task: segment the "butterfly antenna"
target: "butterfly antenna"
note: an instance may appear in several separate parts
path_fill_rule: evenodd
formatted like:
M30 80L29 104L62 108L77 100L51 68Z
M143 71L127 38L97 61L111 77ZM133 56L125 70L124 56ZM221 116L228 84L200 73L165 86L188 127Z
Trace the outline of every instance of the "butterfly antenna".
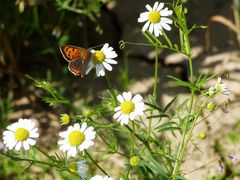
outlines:
M90 49L94 49L98 47L103 46L105 44L101 44L93 47L88 48Z

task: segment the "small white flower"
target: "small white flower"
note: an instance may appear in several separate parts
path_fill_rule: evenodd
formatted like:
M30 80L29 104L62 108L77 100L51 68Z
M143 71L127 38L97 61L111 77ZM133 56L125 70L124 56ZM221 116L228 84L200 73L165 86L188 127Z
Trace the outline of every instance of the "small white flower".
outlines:
M94 144L93 139L95 138L96 134L93 127L92 126L88 127L87 128L87 123L84 122L80 128L80 125L77 123L76 122L73 126L69 126L67 130L67 131L62 132L58 135L64 139L57 142L60 146L60 151L61 149L64 153L65 152L67 151L67 155L73 157L77 155L77 150L83 151L84 150L88 148Z
M132 98L132 93L130 92L123 92L123 95L118 95L117 98L120 103L121 103L120 106L117 107L113 110L116 112L113 117L114 119L118 119L119 120L121 125L128 124L129 119L132 120L133 120L139 115L143 115L144 107L144 103L141 101L143 100L142 96L138 94L136 95Z
M72 173L77 174L83 179L86 179L86 171L88 170L88 166L85 161L80 161L76 162L74 161L70 164L69 169Z
M96 176L94 176L89 180L112 180L114 179L108 176L94 175Z
M101 50L91 50L91 52L93 55L92 59L87 68L86 73L87 75L91 70L91 69L95 67L96 69L96 75L97 77L106 75L105 74L105 69L109 70L107 71L112 71L112 67L111 64L117 64L117 61L113 60L113 58L115 58L118 56L115 51L114 51L112 47L110 47L108 43L105 43Z
M222 82L221 77L218 77L218 82L214 87L210 87L208 92L209 96L213 96L217 94L218 93L220 93L224 95L229 95L230 93L229 89L228 89L227 85Z
M148 11L141 13L139 19L138 17L138 21L139 23L146 22L142 29L143 33L144 32L149 28L150 33L155 33L153 34L157 37L160 35L162 35L162 32L160 32L164 29L168 31L172 30L170 29L172 28L168 25L173 23L173 21L171 19L167 18L168 16L172 15L173 11L172 10L168 10L168 8L162 8L164 7L164 3L155 2L153 8L148 4L147 3L146 8Z
M38 130L39 129L34 126L36 125L32 120L28 119L23 119L21 118L17 121L19 122L14 123L7 127L8 130L4 131L3 134L3 143L5 144L8 149L13 149L15 146L15 150L19 151L21 148L22 146L24 150L29 150L30 148L30 146L34 146L36 144L36 140L33 140L39 136L39 135L37 132Z

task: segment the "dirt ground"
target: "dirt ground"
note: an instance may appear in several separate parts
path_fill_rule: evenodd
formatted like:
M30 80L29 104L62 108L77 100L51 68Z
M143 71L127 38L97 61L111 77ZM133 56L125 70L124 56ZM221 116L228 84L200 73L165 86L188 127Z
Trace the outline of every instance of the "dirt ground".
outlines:
M229 97L230 101L228 108L229 113L225 113L220 109L218 110L204 122L199 124L194 132L194 137L202 132L206 132L208 137L204 140L196 140L201 151L193 151L192 143L187 149L187 156L184 164L181 169L185 172L193 170L219 158L214 151L214 141L218 139L224 144L224 149L226 154L232 154L237 155L240 159L240 144L229 143L225 137L229 134L240 120L240 113L239 109L240 105L240 52L235 40L235 35L224 25L217 23L212 23L210 27L211 40L211 52L206 52L205 30L197 30L191 34L191 38L194 70L196 76L201 72L206 73L211 69L211 74L224 74L228 73L229 77L223 78L223 82L228 85L231 93ZM123 51L130 54L128 58L129 64L129 77L135 81L130 85L129 90L135 93L141 93L144 97L152 92L154 80L154 50L149 48L128 46ZM121 29L120 35L122 40L134 42L146 42L145 38L141 34L141 30L142 24L137 24L137 19L140 13L144 11L146 2L153 6L155 1L151 0L119 0L109 4L108 8L115 14ZM187 65L186 58L181 55L167 51L160 51L159 59L160 57L159 77L158 96L160 103L164 105L171 99L181 92L183 98L188 96L189 92L185 89L173 87L165 75L175 75L184 79L188 78ZM189 25L197 24L198 25L207 25L209 19L214 15L221 15L233 20L231 1L213 0L194 0L188 3L188 17ZM35 96L30 95L28 98L22 97L14 102L14 106L18 108L11 116L11 120L20 117L32 116L37 119L41 119L42 129L44 129L44 134L55 134L56 138L60 129L59 122L56 110L49 110L43 114L39 107L34 102L33 108L38 110L38 112L24 106L29 103L37 101ZM191 173L186 176L189 179L201 180L213 175L219 174L219 166L217 161L216 161L201 169ZM94 81L97 92L102 92L101 86L107 85L100 82ZM174 28L169 34L175 41L178 33ZM41 140L46 146L50 146L51 142L46 137ZM83 91L88 87L80 86L81 90ZM50 121L50 125L44 128L44 123L48 124ZM76 82L82 83L84 80L77 80ZM212 80L209 84L217 82ZM86 77L86 82L91 78ZM215 101L223 99L223 96Z

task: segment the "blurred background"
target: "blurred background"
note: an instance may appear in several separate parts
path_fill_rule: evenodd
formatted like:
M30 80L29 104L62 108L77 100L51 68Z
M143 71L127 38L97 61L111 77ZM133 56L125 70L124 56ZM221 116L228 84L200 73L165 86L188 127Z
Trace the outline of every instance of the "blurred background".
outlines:
M8 124L22 117L36 119L39 124L41 137L40 141L46 149L57 148L55 141L58 137L58 133L61 128L59 121L60 114L68 112L68 108L61 105L50 107L39 98L44 92L35 87L32 81L24 75L27 75L52 82L59 92L73 103L88 107L101 101L99 97L107 90L107 81L103 78L96 78L94 71L83 78L76 77L67 70L67 63L60 54L59 45L70 44L86 48L93 47L107 42L114 47L119 56L117 60L119 64L113 67L113 72L108 72L111 81L119 91L129 90L135 93L140 93L145 97L152 93L154 80L154 49L140 46L126 46L124 50L119 50L119 41L146 42L145 37L141 33L142 24L137 23L138 15L145 10L145 6L148 2L152 6L155 1L151 0L50 0L43 1L39 0L0 0L0 133L4 130ZM239 49L240 41L240 0L234 0L223 1L219 0L192 0L186 3L188 10L187 16L189 27L195 24L208 26L207 30L198 29L190 34L195 75L201 73L220 74L223 78L223 82L228 85L231 93L227 109L221 110L221 108L197 128L196 135L201 132L206 132L207 138L199 145L202 149L194 154L189 152L196 152L193 145L188 152L191 154L183 168L189 170L199 167L213 159L226 154L235 154L239 156L240 124L240 83L240 53ZM181 93L186 98L189 93L187 89L174 87L168 80L166 75L174 75L184 80L188 80L188 64L184 56L164 50L160 50L159 55L160 60L159 73L160 82L158 89L158 100L160 104L165 104L176 95ZM38 173L43 179L59 177L46 167L44 172L36 170L35 175L25 172L17 163L0 156L0 177L7 179L19 177L24 173L24 178L34 178ZM217 176L225 178L240 175L239 163L232 164L225 158L224 162L229 171L222 176L217 161L186 176L190 179L210 179ZM174 26L168 34L172 41L178 43L178 31ZM173 2L166 0L162 2Z

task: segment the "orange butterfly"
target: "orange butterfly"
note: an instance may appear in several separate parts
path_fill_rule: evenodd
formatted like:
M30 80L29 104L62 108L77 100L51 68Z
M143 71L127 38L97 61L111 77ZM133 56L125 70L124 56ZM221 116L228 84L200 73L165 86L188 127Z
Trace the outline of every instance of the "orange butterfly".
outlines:
M64 46L60 46L60 50L65 60L66 60L69 62L68 67L69 71L76 75L76 76L81 75L82 78L85 74L85 69L90 61L92 57L92 53L91 53L90 49L87 49L76 46L70 45L62 45Z

